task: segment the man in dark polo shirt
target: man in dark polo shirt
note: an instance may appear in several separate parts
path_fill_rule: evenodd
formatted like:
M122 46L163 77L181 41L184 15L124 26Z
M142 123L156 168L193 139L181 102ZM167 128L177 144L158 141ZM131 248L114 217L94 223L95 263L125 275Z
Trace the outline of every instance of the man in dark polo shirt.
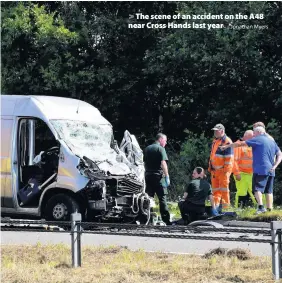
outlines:
M210 184L205 180L205 173L203 167L197 167L193 170L192 177L193 179L186 187L183 198L178 204L181 214L183 220L185 224L198 220L205 219L205 202L208 197L210 201L212 208L212 215L214 216L218 214L215 205L212 193L212 189Z
M167 163L168 159L165 148L167 141L166 135L159 133L156 137L156 141L151 145L146 148L144 152L145 172L146 191L149 196L153 198L156 193L159 200L160 211L162 219L167 225L171 225L170 218L169 209L168 211L166 196L168 192L167 188L170 184Z

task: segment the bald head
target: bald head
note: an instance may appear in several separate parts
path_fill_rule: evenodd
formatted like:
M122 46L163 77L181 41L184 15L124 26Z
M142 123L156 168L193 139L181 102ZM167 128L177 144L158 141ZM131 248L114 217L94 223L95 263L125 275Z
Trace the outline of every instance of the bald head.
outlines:
M244 133L243 140L245 141L250 139L253 138L253 134L254 134L252 130L248 130Z

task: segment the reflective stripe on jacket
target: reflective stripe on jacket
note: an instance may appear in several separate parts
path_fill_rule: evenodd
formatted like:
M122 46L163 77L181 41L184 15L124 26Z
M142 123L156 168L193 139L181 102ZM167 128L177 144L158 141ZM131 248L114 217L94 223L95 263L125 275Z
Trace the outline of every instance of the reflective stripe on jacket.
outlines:
M240 172L249 173L253 173L252 164L253 164L253 160L252 149L251 147L244 146L242 147L238 147L234 149L234 161L233 174L236 175L240 174Z
M212 148L210 156L209 169L210 172L217 170L221 170L220 171L232 173L233 169L234 161L234 157L233 148L229 148L223 151L218 147L221 146L229 144L232 144L232 140L228 137L225 134L223 137L219 139L215 139L212 144Z

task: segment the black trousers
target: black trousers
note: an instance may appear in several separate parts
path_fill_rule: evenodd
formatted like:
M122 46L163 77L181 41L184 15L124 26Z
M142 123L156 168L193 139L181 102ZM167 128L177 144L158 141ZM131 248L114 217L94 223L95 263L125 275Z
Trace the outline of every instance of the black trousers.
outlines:
M170 216L167 204L167 201L166 196L168 192L167 193L167 188L163 188L161 184L160 183L162 176L161 174L145 174L146 189L146 193L151 197L153 198L156 194L159 200L160 213L163 221L167 224L171 223L170 222Z
M187 224L194 221L206 219L205 206L197 205L193 204L186 200L184 202L183 200L178 203L182 218L183 219L185 224Z

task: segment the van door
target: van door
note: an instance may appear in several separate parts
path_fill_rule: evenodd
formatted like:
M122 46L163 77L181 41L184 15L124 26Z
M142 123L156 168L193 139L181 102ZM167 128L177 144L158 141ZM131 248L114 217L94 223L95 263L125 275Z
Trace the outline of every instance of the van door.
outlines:
M23 118L25 117L19 119L18 124L17 155L18 164L17 165L18 177L16 190L18 205L23 208L38 208L40 196L45 188L53 181L57 174L58 168L58 157L60 149L54 136L45 122L37 118Z
M14 120L11 118L3 118L2 116L1 121L1 207L14 208L14 205L12 189L11 158L12 137Z

